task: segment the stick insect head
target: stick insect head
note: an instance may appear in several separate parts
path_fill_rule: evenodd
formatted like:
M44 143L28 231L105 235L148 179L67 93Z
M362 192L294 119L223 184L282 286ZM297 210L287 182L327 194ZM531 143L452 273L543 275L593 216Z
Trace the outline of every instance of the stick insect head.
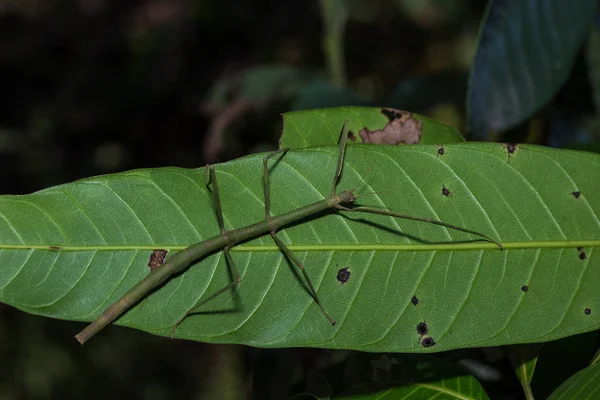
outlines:
M341 203L345 203L347 204L352 203L354 202L356 198L354 194L350 191L348 190L344 190L338 195L341 201Z

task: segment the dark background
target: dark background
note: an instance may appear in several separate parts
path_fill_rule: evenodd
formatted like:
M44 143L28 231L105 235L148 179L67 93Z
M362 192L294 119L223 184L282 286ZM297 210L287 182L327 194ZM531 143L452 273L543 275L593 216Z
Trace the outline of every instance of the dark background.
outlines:
M216 0L0 0L0 194L23 194L84 177L139 168L173 165L190 168L276 147L281 125L279 114L291 108L323 107L323 98L294 105L298 89L289 81L302 88L302 80L295 75L265 92L250 94L241 77L244 72L255 68L271 67L327 76L320 5L317 1ZM128 329L111 326L83 347L72 338L84 325L27 315L0 304L0 399L101 398L284 399L303 390L308 372L347 358L349 353L305 349L269 350L168 340ZM475 53L477 31L486 3L479 0L446 1L354 0L343 42L345 51L345 83L358 97L347 105L385 97L397 84L418 76L436 76L430 91L421 91L413 109L465 131L465 76ZM444 357L482 359L503 375L485 387L498 398L521 398L522 393L501 350L499 356L482 355L479 351L455 352ZM268 88L275 74L267 73L252 86ZM586 85L578 95L591 110ZM572 101L567 90L557 97ZM211 134L223 138L219 145Z

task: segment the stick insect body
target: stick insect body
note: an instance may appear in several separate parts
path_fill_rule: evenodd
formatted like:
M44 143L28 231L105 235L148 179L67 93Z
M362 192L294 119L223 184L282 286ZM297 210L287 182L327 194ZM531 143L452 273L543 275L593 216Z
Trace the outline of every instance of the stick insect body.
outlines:
M327 198L275 217L270 215L270 187L267 161L274 156L288 150L284 149L269 154L263 159L264 179L265 220L237 229L225 230L214 166L209 166L208 170L212 184L217 218L221 233L202 242L190 246L168 257L161 266L153 270L116 302L107 308L99 317L74 337L82 344L119 317L154 289L161 285L174 275L184 270L196 261L222 249L227 262L233 273L234 280L230 284L198 302L191 308L174 324L171 337L173 337L177 326L194 310L240 283L241 279L230 254L230 248L242 242L269 234L283 253L301 270L315 303L331 324L335 326L335 321L325 310L303 265L276 235L277 230L290 224L315 215L327 209L378 214L400 218L432 223L456 230L476 235L503 248L500 244L484 234L440 221L428 218L417 217L389 211L364 207L356 207L350 208L356 199L355 193L347 189L335 195L335 190L342 171L348 128L346 120L342 129L336 170L333 179L331 195Z

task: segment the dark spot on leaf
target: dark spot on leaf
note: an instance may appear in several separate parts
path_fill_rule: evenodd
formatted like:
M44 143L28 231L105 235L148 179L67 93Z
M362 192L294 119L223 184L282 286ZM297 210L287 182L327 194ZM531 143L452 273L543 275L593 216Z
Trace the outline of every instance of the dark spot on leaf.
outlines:
M519 149L519 145L514 143L504 143L503 146L506 151L508 156L508 160L509 164L512 157L517 155Z
M447 189L444 185L442 189L442 194L447 197L450 196L450 192L449 189Z
M425 322L421 322L417 325L416 329L418 334L422 336L427 334L428 332L428 327L426 323Z
M504 145L506 149L509 154L514 154L515 152L518 148L518 144L512 143L505 143Z
M63 249L59 246L49 246L49 249L55 251L59 251Z
M411 300L412 304L416 306L419 302L419 299L415 296L413 296Z
M397 145L401 143L408 144L415 144L420 142L423 127L421 121L414 117L412 113L388 108L384 108L380 112L387 117L389 121L382 129L371 131L365 127L358 132L364 143Z
M585 260L586 258L586 254L584 250L582 249L584 248L578 247L577 249L579 253L579 259L581 260Z
M348 137L351 141L355 142L356 141L356 137L354 133L355 132L349 131L348 133Z
M421 340L421 345L424 347L431 347L435 345L435 342L433 338L431 337L426 337Z
M343 284L349 281L351 274L348 267L344 267L346 268L341 268L338 272L337 276L337 280L342 284Z
M527 292L528 291L528 287L527 285L523 285L521 288L521 289L523 292Z
M584 311L584 312L586 315L590 315L591 314L591 310L590 308L586 308Z
M579 199L581 194L579 191L574 191L576 192L572 192L572 196L573 195L575 199Z
M439 146L437 152L438 155L441 156L445 154L445 148L443 146Z
M150 257L148 265L151 271L152 271L162 265L166 256L168 252L165 250L157 249L152 251L152 253Z

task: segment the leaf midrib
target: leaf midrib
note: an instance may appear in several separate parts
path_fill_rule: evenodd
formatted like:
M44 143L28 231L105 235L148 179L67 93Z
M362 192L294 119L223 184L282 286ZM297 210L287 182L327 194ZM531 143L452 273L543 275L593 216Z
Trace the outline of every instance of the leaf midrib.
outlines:
M286 245L290 250L295 251L415 251L462 250L487 250L494 249L499 250L497 244L470 242L467 243L406 244L346 244ZM43 250L60 252L65 251L131 251L163 249L168 249L172 251L184 250L188 245L155 244L151 245L105 245L83 246L33 245L0 244L0 250ZM600 247L600 239L594 240L568 240L546 241L528 241L502 242L503 250L558 248L587 248ZM277 245L240 245L229 249L233 252L281 252Z

